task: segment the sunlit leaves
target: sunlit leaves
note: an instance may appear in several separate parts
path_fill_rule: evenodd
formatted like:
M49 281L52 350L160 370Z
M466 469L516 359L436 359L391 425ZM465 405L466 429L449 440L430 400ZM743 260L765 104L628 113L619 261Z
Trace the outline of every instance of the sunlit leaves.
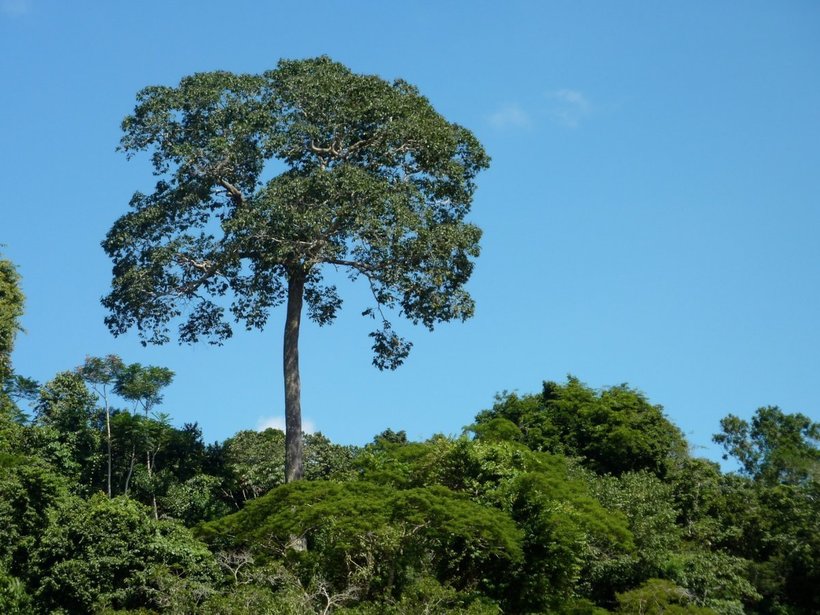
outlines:
M124 120L121 147L128 155L149 151L159 180L153 194L135 194L130 211L114 224L103 245L114 262L112 291L102 302L110 310L106 322L115 335L135 327L145 343L167 343L171 323L180 319L179 340L190 343L204 338L219 344L233 334L228 314L249 328L263 328L270 310L283 302L285 282L293 276L305 276L308 316L320 324L331 323L341 304L334 284L322 282L331 265L367 281L378 309L393 310L431 329L435 323L471 317L474 303L464 289L479 251L480 229L464 221L473 198L475 175L490 162L474 135L462 127L445 121L416 89L403 81L388 82L376 76L359 75L325 57L307 60L285 61L263 75L236 75L222 71L194 74L175 87L148 87L139 93L134 113ZM384 370L399 366L410 350L383 318L383 328L373 334L374 363Z
M726 452L725 459L730 455L736 458L745 474L772 483L782 482L794 484L812 480L820 480L820 425L801 413L787 414L778 408L769 406L758 409L750 423L731 414L721 420L722 432L712 437L715 442L722 445Z

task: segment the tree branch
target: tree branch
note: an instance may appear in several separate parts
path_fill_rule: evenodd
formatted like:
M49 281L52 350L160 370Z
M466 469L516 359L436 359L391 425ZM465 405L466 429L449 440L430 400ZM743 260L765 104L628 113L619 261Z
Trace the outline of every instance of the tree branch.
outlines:
M241 207L245 202L244 196L234 185L223 178L219 178L218 181L219 185L225 189L228 193L230 195L231 199L237 207Z
M187 266L202 272L201 276L179 287L175 294L179 295L190 296L217 272L218 265L217 262L210 260L197 261L183 254L178 254L175 259L179 265L184 267Z
M378 269L360 261L356 261L341 259L324 259L322 262L333 265L350 267L355 269L370 278L369 274L376 273Z

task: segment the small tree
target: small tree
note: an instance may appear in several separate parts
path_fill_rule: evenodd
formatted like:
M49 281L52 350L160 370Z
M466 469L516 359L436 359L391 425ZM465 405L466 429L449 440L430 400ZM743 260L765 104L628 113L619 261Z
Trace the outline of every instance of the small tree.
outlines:
M92 389L102 401L106 424L107 458L107 490L108 498L112 497L112 442L111 419L111 407L109 394L116 385L117 381L120 377L125 366L121 359L115 355L109 355L103 358L99 357L86 357L84 364L77 368L77 372Z
M74 372L61 372L40 388L35 408L34 425L39 428L32 433L33 449L37 450L66 476L70 478L81 491L92 491L98 488L103 459L100 453L101 437L101 414L96 404L97 398L87 387L82 377Z
M174 374L170 369L154 366L143 366L137 362L121 368L114 389L118 395L134 404L134 412L141 407L144 412L144 420L142 427L146 452L146 468L152 499L154 514L158 519L158 515L154 477L154 469L156 456L168 437L171 425L167 414L156 415L156 420L150 420L150 414L154 407L161 404L163 397L160 390L172 383Z
M797 484L820 479L820 425L801 413L787 414L777 407L767 406L757 410L750 423L732 414L720 420L722 432L713 436L713 441L725 448L723 458L734 457L740 464L742 473L768 484L784 483Z
M148 149L159 180L152 194L135 193L130 211L116 222L102 245L114 262L112 291L102 302L111 312L105 322L116 336L136 326L145 344L169 341L168 323L180 316L179 340L193 343L203 336L218 344L233 334L225 308L248 329L265 327L271 308L287 302L283 354L286 426L286 481L303 477L298 340L304 301L310 318L321 325L332 322L342 302L334 285L323 283L328 268L345 270L352 279L365 278L373 294L373 306L363 313L381 322L372 334L375 365L381 369L398 367L412 346L395 333L382 308L396 308L413 322L432 328L439 322L470 317L474 302L464 289L479 251L480 229L464 221L474 196L474 177L490 160L469 130L446 121L414 87L403 81L387 82L375 76L358 75L326 57L297 61L281 61L276 69L259 75L237 75L226 72L200 73L183 79L177 87L148 87L139 93L135 112L124 120L121 147L129 156Z

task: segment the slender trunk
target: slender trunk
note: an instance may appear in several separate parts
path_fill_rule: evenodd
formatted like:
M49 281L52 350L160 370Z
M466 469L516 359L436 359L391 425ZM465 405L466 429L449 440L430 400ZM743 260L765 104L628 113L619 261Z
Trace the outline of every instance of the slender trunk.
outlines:
M157 450L152 458L150 451L148 455L148 469L149 483L151 486L151 491L153 508L155 520L158 520L158 510L156 496L155 487L153 479L153 472L155 457Z
M103 382L100 389L92 385L93 390L101 397L103 401L106 421L107 451L107 492L109 499L113 497L112 490L112 439L110 415L110 406L107 394L107 389L108 383Z
M106 418L107 451L107 491L109 499L113 497L112 488L112 439L109 401L107 395L107 388L104 384L102 389Z
M156 520L158 520L158 513L153 476L153 469L154 463L153 463L156 453L152 456L150 447L151 443L149 438L148 447L146 451L146 467L151 491L154 515ZM146 427L149 419L150 404L144 402L144 408L146 423Z
M124 486L124 493L127 497L129 494L129 486L135 463L136 457L136 452L135 445L132 445L132 450L130 462L129 467Z
M286 444L285 467L285 481L290 482L301 479L303 475L303 444L300 397L301 391L299 368L298 344L305 280L305 273L299 269L291 271L288 283L287 311L284 335L283 358L285 401Z
M106 405L105 409L106 413L107 448L107 487L109 500L112 496L112 441L110 417L110 409L106 400Z

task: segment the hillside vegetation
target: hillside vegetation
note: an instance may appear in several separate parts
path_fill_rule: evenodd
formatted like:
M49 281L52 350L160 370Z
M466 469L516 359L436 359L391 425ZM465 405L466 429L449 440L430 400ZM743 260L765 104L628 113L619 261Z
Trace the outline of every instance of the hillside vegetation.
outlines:
M655 404L627 384L595 391L573 376L528 395L502 394L459 437L435 436L424 442L408 441L404 432L388 430L363 447L338 445L320 434L305 435L304 479L285 484L285 435L278 430L242 431L222 442L206 444L196 423L177 426L161 411L162 389L172 385L173 373L165 368L128 364L116 357L94 357L40 385L15 373L10 358L23 300L14 266L0 260L0 363L3 387L0 397L0 613L335 613L339 614L494 613L743 613L806 614L820 612L820 498L817 445L820 426L801 414L788 414L775 407L759 408L750 422L728 415L715 439L740 464L738 473L723 473L717 464L693 457L682 434Z

